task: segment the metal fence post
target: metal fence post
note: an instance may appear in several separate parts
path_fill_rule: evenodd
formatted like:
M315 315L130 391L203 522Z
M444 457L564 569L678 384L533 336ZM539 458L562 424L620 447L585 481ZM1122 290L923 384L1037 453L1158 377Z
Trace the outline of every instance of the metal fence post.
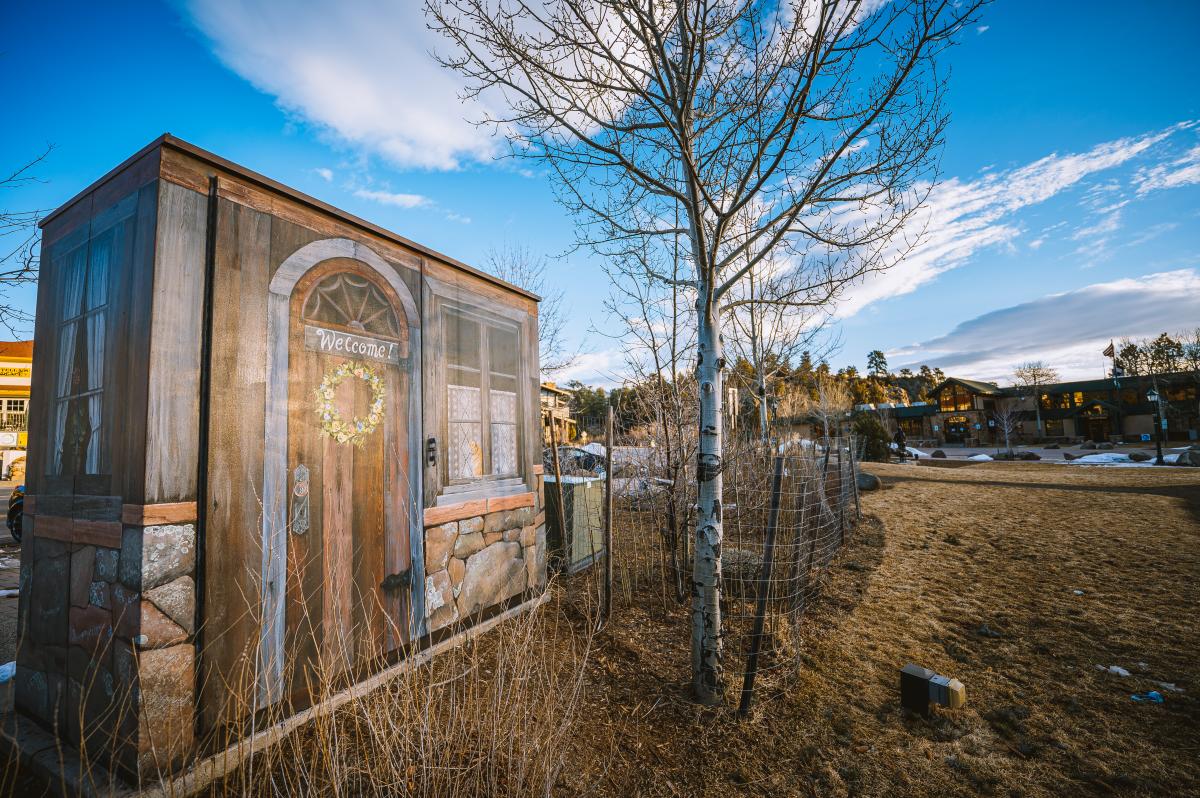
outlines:
M774 554L776 532L779 519L781 487L784 457L777 454L774 459L774 469L764 553L760 576L756 610L738 714L743 717L749 712L753 697L753 690L761 648Z
M604 553L605 565L603 578L604 588L601 622L601 628L606 624L611 615L612 609L613 568L612 543L613 505L612 477L613 471L614 423L614 412L611 404L608 408L606 427L605 493L604 518Z

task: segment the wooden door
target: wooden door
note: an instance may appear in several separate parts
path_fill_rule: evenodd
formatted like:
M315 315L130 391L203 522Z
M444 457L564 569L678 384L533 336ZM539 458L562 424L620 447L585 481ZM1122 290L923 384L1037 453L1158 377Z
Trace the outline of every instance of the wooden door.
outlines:
M411 585L407 479L409 386L407 321L395 293L375 272L355 260L334 259L310 271L294 287L289 310L287 456L289 483L285 648L291 699L301 705L312 699L315 685L338 686L378 668L387 654L408 640Z

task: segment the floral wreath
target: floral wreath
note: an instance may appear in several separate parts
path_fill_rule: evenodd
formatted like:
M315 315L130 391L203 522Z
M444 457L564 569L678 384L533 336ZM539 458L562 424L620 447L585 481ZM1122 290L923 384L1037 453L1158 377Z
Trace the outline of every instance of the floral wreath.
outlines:
M361 362L347 362L326 373L320 384L315 390L317 402L315 411L319 419L321 432L339 443L351 443L357 446L362 446L367 437L375 431L384 416L385 387L383 377L369 366ZM367 382L373 392L366 418L354 417L346 421L334 405L335 391L338 385L350 376Z

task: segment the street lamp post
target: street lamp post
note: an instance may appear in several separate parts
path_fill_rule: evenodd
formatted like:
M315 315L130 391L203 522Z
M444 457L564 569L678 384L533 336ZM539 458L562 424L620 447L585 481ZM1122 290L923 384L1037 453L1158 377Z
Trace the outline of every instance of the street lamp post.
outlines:
M1163 410L1161 402L1161 396L1155 386L1150 389L1146 396L1147 400L1155 406L1154 421L1156 437L1156 458L1155 463L1158 465L1164 465L1162 446L1162 430Z

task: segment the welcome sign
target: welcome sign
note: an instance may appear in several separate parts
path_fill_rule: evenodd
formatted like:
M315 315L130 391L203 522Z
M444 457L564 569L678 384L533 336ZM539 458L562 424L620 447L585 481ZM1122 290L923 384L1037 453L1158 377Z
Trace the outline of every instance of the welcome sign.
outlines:
M304 336L305 348L325 354L393 364L401 364L400 343L309 325L305 325Z

